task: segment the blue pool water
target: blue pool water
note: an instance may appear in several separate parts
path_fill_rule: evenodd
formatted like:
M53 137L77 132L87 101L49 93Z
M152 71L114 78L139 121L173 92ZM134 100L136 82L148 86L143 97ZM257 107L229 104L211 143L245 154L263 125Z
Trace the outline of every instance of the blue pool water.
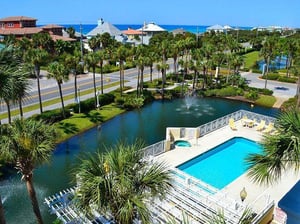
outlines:
M218 189L221 189L243 174L248 169L244 161L245 157L251 153L258 153L262 151L262 147L257 143L248 139L239 137L236 137L231 139L220 145L219 145L205 153L198 156L178 166L179 169L194 177L203 181Z
M178 140L174 142L175 145L181 147L191 147L191 145L188 141L182 140Z

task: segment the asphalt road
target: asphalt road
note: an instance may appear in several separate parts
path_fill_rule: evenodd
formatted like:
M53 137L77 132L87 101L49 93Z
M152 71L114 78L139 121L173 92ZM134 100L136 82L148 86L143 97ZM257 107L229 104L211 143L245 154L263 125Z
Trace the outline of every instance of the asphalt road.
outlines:
M42 99L43 102L53 99L56 99L60 97L56 81L53 79L47 79L45 71L42 71L41 74L40 83ZM80 88L80 92L90 89L93 89L93 73L88 73L86 74L78 75L77 82L77 87ZM37 84L36 79L30 79L31 85L31 89L27 98L23 103L23 107L40 103L39 102L38 97ZM136 68L128 69L124 72L125 85L135 88L137 84L137 80L138 72ZM74 77L70 74L70 79L62 84L62 91L64 96L70 95L74 95ZM110 84L114 83L119 82L119 71L107 74L104 74L104 86ZM43 107L43 111L49 110L62 107L60 102L49 106ZM39 108L36 110L24 113L24 117L29 117L35 114L39 114ZM0 114L7 113L7 107L3 102L0 106ZM85 95L80 94L80 99L82 100L93 97L93 93ZM100 74L96 74L96 83L97 89L100 89ZM119 84L112 87L104 89L104 93L109 92L118 88ZM65 105L75 102L75 96L70 100L64 101ZM146 68L144 71L144 75L149 74L151 69ZM170 68L168 72L172 72L172 60L169 60ZM153 79L157 79L157 72L153 72ZM18 105L11 105L11 110L18 108ZM7 118L0 121L3 123L8 123ZM151 78L149 76L144 78L145 82Z
M275 97L287 99L295 96L296 94L297 88L297 84L279 82L277 81L268 80L267 83L267 89L269 89L273 91L273 94ZM262 75L260 74L253 73L247 72L242 72L241 75L242 77L246 78L247 81L249 86L259 88L264 88L265 86L265 80L258 78Z

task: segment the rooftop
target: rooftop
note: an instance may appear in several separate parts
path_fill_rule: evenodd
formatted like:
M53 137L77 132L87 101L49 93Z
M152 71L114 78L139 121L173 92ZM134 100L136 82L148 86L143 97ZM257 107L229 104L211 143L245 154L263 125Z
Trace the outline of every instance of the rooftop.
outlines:
M31 17L21 16L10 16L12 17L8 17L2 18L1 17L0 22L4 22L17 21L36 21L37 19Z

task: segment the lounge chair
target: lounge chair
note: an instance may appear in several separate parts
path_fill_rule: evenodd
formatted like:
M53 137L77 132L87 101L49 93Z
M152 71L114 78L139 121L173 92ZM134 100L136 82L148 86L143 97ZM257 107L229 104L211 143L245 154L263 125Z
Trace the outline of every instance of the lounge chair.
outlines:
M273 123L269 123L265 130L264 129L263 133L268 134L272 132L274 128L274 124Z
M262 131L265 127L265 120L261 120L261 121L256 128L257 131Z
M234 120L235 119L231 118L229 120L229 125L232 130L237 130L236 126L234 122Z

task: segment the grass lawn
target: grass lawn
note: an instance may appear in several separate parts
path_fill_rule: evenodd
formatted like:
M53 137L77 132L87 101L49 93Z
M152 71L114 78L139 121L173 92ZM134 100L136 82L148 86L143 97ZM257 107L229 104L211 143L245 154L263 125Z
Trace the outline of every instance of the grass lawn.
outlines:
M264 95L260 95L259 99L258 99L254 102L258 105L268 107L272 107L276 101L276 98L274 96Z
M259 55L259 51L254 51L249 53L248 53L244 55L245 59L245 63L244 67L249 68L249 69L253 66L256 61L260 59Z
M122 113L126 111L125 110L117 107L113 104L109 104L111 105L106 105L100 108L100 110L93 110L88 113L84 114L86 113L75 114L71 117L55 124L58 130L59 136L58 142L60 142L65 140L75 135L85 131L110 119L117 115Z

